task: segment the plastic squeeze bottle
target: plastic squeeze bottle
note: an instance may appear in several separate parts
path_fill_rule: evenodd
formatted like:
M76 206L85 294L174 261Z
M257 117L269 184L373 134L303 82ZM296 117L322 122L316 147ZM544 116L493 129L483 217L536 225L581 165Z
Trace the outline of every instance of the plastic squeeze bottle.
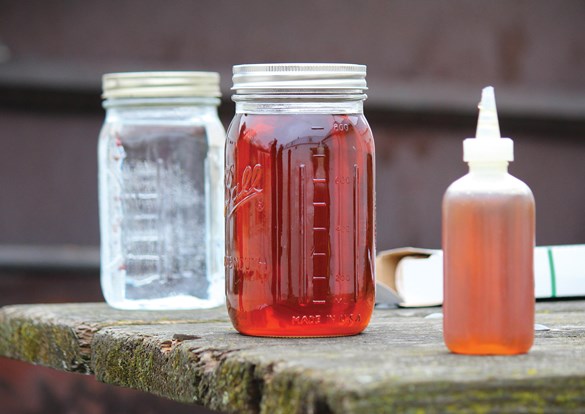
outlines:
M501 138L499 128L493 87L485 87L482 92L476 138L465 139L463 144L464 160L469 163L469 173L449 186L444 196L442 209L444 264L444 342L453 353L492 355L519 354L528 352L534 341L534 289L533 256L535 241L535 209L534 198L528 186L508 173L508 163L513 160L513 141L508 138Z

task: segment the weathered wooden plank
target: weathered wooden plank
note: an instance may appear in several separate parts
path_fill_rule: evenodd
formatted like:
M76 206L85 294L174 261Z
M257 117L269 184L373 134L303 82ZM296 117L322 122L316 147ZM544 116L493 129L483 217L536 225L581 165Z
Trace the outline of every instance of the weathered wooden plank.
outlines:
M192 402L231 412L269 413L278 412L360 413L405 412L454 412L470 410L481 412L584 412L585 406L585 301L538 303L537 322L550 327L549 331L537 332L535 345L530 354L510 357L474 357L449 354L441 341L441 319L424 318L440 308L421 309L377 310L371 324L363 334L354 337L307 339L255 338L238 335L232 328L223 309L185 312L127 312L113 310L102 304L11 306L0 311L0 354L65 370L95 373L99 381L136 388L184 402Z
M93 334L104 327L122 325L189 323L218 320L227 321L227 315L217 310L203 310L195 312L181 311L123 311L114 309L102 303L87 303L83 304L51 304L6 306L0 310L0 355L19 360L63 370L84 373L91 373L89 365Z

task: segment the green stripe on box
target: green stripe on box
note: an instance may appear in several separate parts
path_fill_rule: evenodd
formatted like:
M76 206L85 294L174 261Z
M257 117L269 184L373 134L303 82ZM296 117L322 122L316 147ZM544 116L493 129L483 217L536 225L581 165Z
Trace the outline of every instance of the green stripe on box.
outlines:
M551 298L555 298L557 294L556 289L556 276L554 262L552 249L551 248L547 248L550 272L551 282Z

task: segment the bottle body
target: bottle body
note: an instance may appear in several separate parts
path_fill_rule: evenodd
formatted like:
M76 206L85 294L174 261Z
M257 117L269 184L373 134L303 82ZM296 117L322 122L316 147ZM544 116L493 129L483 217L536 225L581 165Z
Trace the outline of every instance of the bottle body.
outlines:
M125 309L183 309L212 307L223 303L223 277L222 258L223 242L222 191L224 134L215 106L205 101L185 103L185 100L157 99L155 105L148 99L130 100L119 106L117 101L111 100L99 141L99 184L101 240L101 277L102 289L107 302L113 307Z
M362 113L346 114L324 113L240 113L236 114L229 129L226 147L226 254L225 259L227 308L234 327L241 333L262 336L333 336L357 334L367 326L374 306L374 261L375 257L374 232L374 144L371 131Z
M535 220L534 198L530 190L525 184L508 174L503 166L500 171L472 167L470 173L451 185L446 192L443 201L444 298L444 340L451 352L467 354L516 354L528 352L532 345L534 336L534 280L533 263Z

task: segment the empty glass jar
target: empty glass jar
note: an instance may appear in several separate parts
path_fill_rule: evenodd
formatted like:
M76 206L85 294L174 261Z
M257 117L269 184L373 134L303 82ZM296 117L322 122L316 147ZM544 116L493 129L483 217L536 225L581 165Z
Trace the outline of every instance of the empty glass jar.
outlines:
M106 118L99 139L99 188L101 243L101 284L106 301L113 307L125 309L183 309L212 307L224 303L224 272L222 260L224 245L223 192L223 161L225 133L216 113L220 95L218 74L210 72L139 72L106 74L103 78L103 93Z

